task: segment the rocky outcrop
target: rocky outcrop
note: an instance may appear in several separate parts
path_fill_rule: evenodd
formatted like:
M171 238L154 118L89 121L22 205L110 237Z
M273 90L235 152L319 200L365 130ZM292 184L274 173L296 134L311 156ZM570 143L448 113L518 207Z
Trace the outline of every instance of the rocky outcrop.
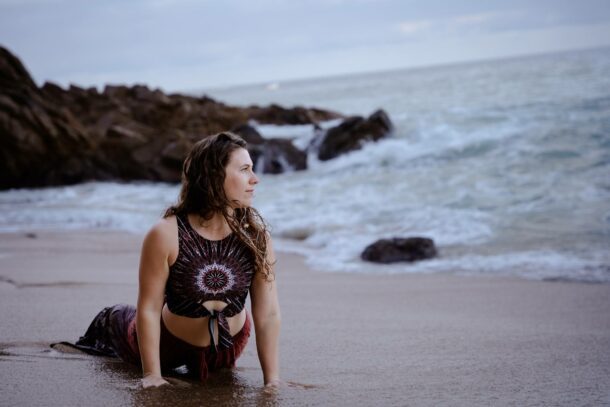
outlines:
M437 256L437 250L432 239L420 237L411 237L409 238L403 238L381 239L366 247L360 256L364 260L379 263L410 262L432 258Z
M249 123L284 125L311 124L316 135L311 148L319 149L318 155L322 161L359 148L363 142L378 140L388 135L393 126L384 111L377 111L368 118L352 117L325 132L320 126L320 122L344 117L338 113L321 109L300 107L286 108L277 105L240 107L230 106L205 96L199 97L166 93L142 85L128 86L107 86L102 90L72 86L66 89L50 82L38 88L22 63L5 48L0 47L0 189L68 184L91 180L143 180L180 182L182 161L194 143L212 134L232 129L246 138L257 172L274 173L307 169L307 153L297 149L289 139L265 139Z
M122 179L141 178L174 182L180 179L181 164L193 143L210 134L233 129L243 136L251 146L250 151L265 160L258 170L267 173L275 173L306 168L305 154L284 141L266 140L252 127L244 124L252 120L266 124L314 123L307 120L326 120L337 117L336 113L298 107L291 109L285 109L275 105L266 108L254 106L243 108L229 106L204 96L200 98L176 94L166 95L158 90L151 90L144 86L108 86L98 95L94 89L88 90L72 87L66 92L53 85L44 85L43 90L68 106L81 119L93 138L97 139L99 149L104 155L119 158L113 161L112 175Z
M386 112L382 110L378 110L366 119L360 116L356 116L348 118L338 125L329 129L325 132L320 132L314 139L312 143L312 148L316 149L319 160L328 160L336 157L344 153L360 149L365 142L373 141L377 141L389 135L393 129L393 125Z

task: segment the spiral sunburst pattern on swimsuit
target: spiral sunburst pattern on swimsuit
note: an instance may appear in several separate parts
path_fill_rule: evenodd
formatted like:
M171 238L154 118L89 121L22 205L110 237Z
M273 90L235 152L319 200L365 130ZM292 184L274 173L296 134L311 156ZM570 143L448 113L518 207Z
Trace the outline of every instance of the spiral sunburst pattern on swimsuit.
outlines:
M224 316L229 317L241 312L245 304L254 273L254 257L249 248L233 233L220 240L209 240L200 235L193 229L185 215L177 216L179 232L179 251L176 261L170 267L170 271L166 285L166 299L169 309L175 314L192 318L209 316L210 312L203 304L207 301L221 301L227 304L223 311Z
M233 270L221 264L215 262L200 269L196 279L197 286L205 293L215 295L223 293L229 290L233 287L235 280Z

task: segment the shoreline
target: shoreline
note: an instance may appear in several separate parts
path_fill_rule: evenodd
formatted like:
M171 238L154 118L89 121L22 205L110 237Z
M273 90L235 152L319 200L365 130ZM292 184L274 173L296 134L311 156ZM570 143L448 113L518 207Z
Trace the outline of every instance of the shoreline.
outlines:
M297 257L301 259L302 266L312 273L347 275L376 276L385 278L398 275L411 276L440 276L460 278L489 279L497 279L501 281L522 281L597 285L610 285L610 281L604 281L563 277L548 277L542 278L528 277L521 275L495 274L480 272L459 271L455 272L436 271L426 272L409 272L383 271L385 264L362 262L376 271L352 271L320 270L308 265L306 255L293 249L285 249L277 248L287 241L288 248L294 244L292 240L274 236L275 250L278 255L292 257ZM114 229L77 228L73 229L41 228L33 228L14 231L0 231L0 249L1 251L12 237L23 238L34 240L41 238L44 240L49 236L106 236L117 239L131 245L128 250L133 251L134 240L139 244L143 239L145 232L138 232L130 230ZM62 251L70 249L62 246ZM423 260L413 264L429 261ZM4 255L0 251L0 258Z
M0 318L0 384L6 404L49 405L120 405L174 403L198 406L204 398L228 404L252 405L269 402L285 405L380 405L439 405L581 405L610 403L610 285L538 281L506 276L467 276L444 274L365 274L311 271L300 255L278 252L277 276L282 314L281 362L283 379L315 386L309 389L286 387L270 399L261 392L262 376L257 358L254 334L234 372L218 375L204 385L186 382L187 389L175 387L149 393L138 389L139 371L122 363L86 355L63 354L48 349L48 343L65 340L73 341L83 334L92 318L102 307L122 302L134 304L137 296L137 266L142 236L131 232L43 230L0 234L0 304L7 311Z

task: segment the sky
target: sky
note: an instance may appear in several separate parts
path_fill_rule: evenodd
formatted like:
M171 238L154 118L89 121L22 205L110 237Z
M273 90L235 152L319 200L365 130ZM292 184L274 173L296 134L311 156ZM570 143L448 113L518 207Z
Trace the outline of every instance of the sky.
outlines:
M274 83L288 80L454 63L569 50L610 46L610 0L455 0L451 1L373 0L22 0L0 0L0 44L15 53L24 63L38 84L51 81L63 86L71 84L102 87L106 84L143 84L168 91L187 91L218 88L251 83Z

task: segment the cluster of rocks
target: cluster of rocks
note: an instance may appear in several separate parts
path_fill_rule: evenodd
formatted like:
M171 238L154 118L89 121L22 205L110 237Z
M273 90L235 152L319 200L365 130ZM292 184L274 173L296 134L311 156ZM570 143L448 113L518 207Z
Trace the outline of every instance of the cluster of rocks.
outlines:
M382 110L368 117L348 117L333 111L303 107L285 108L277 105L240 107L230 106L205 96L201 97L165 93L145 86L107 86L101 91L73 86L66 89L52 83L37 86L19 59L4 48L0 49L0 189L70 184L90 180L146 180L176 182L180 181L182 161L193 144L203 138L222 131L233 130L246 138L257 172L272 173L307 169L307 153L314 149L322 161L361 147L363 142L380 140L391 132L392 122ZM251 126L251 122L281 125L312 124L313 143L307 151L298 150L289 139L265 139ZM325 131L318 124L332 119L342 119L339 125Z

